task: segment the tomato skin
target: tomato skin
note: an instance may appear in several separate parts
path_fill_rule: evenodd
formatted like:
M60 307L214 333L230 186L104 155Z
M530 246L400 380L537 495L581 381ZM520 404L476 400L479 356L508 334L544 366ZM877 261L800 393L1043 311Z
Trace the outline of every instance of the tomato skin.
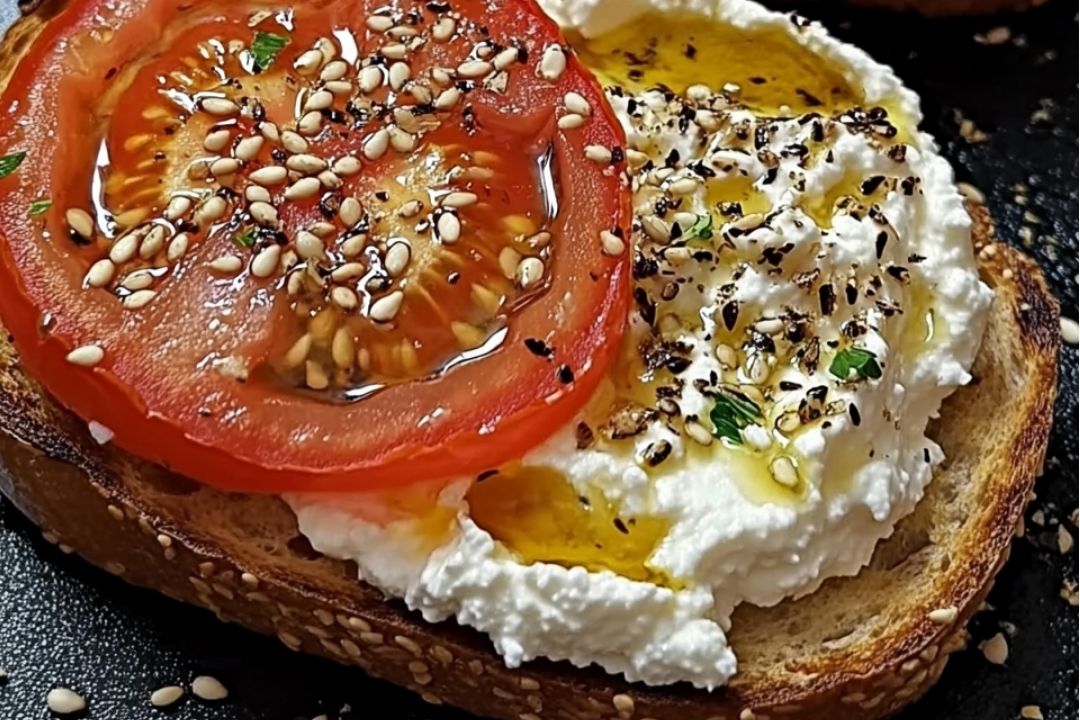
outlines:
M596 388L615 357L628 315L630 259L599 254L598 230L629 227L629 193L617 171L605 175L582 159L584 145L625 146L622 132L595 80L572 57L562 78L552 86L529 82L502 104L484 95L476 102L480 123L541 126L543 114L570 89L583 95L594 109L592 120L582 130L557 135L558 174L564 193L550 289L513 319L502 347L490 356L431 380L392 387L354 405L334 405L256 383L236 383L198 365L218 347L200 323L211 318L203 311L210 300L226 303L238 321L228 347L256 359L267 353L264 324L275 316L262 288L234 297L220 287L181 294L139 313L125 313L106 293L82 288L89 255L68 245L64 208L84 206L83 189L89 187L95 149L86 145L101 129L87 126L86 108L112 90L113 69L168 34L176 3L148 0L119 4L99 0L74 4L51 19L9 81L1 103L20 120L0 131L0 154L22 149L29 154L19 171L0 182L0 314L26 366L54 397L81 417L110 428L119 447L191 478L226 489L253 492L341 490L391 486L436 478L474 474L520 456L574 417ZM558 30L530 0L456 2L464 13L489 12L494 35L530 38L536 49L561 40ZM331 2L322 10L332 21L356 26L371 2ZM78 367L65 360L71 349L100 340L108 354L95 368ZM80 43L102 19L115 26L110 43ZM537 337L558 350L552 359L537 357L525 347L525 339ZM55 203L47 216L32 218L25 212L29 202L47 196ZM247 6L220 5L222 19L246 18ZM59 48L80 45L81 69ZM194 285L208 279L194 270L183 280Z

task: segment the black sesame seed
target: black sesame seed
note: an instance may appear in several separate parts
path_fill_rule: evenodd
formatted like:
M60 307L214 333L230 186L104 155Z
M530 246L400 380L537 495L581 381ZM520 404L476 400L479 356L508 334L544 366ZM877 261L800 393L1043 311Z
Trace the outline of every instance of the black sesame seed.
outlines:
M848 407L850 417L852 422L855 426L859 426L861 423L861 415L856 405L851 402Z
M557 373L558 380L563 384L569 384L574 382L575 377L573 372L568 365L563 365L558 368Z
M543 340L536 338L527 338L523 341L527 349L536 356L550 359L554 354L554 350L546 344Z

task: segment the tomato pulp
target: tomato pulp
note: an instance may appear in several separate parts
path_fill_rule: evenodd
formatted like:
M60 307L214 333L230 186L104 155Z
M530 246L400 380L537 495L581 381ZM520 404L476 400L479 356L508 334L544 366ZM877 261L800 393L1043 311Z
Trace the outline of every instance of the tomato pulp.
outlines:
M26 366L59 402L111 431L118 446L207 484L247 491L360 489L475 473L519 456L570 420L586 401L614 357L627 318L629 191L623 175L622 132L596 82L567 50L557 29L530 0L455 0L448 2L324 0L285 10L262 3L204 2L182 10L169 0L95 1L73 3L52 19L16 69L2 98L12 121L0 130L0 155L16 166L0 179L0 313Z

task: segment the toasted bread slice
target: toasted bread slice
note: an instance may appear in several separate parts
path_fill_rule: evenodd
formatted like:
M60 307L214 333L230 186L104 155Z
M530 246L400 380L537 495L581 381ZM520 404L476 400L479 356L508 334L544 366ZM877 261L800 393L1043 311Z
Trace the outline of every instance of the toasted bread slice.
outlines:
M877 550L871 565L856 577L830 580L814 595L766 609L743 606L735 614L730 639L740 660L740 671L729 687L709 694L686 687L650 688L563 663L534 662L514 671L506 668L483 636L449 623L431 625L357 580L355 566L318 555L298 533L293 515L278 497L228 494L201 486L92 439L84 422L57 406L22 370L10 341L0 342L0 487L53 540L131 582L213 610L220 617L278 637L291 648L329 656L415 690L431 702L446 702L483 715L510 719L644 717L662 720L777 718L868 720L887 716L921 695L940 675L949 654L965 645L965 622L981 603L1004 559L1044 456L1056 389L1058 309L1032 260L992 240L989 216L983 208L972 208L980 269L985 280L997 290L988 330L973 370L975 381L948 399L930 434L943 445L947 458L918 507Z
M940 675L949 653L964 645L966 621L980 603L1007 554L1011 538L1044 457L1056 385L1059 311L1033 261L993 241L989 216L983 208L972 208L980 270L997 292L986 337L974 368L975 381L948 400L932 432L948 456L919 506L877 550L871 565L856 577L832 580L811 596L768 609L739 607L730 637L741 665L731 686L711 694L686 687L649 688L563 663L535 662L515 671L506 668L483 636L449 623L430 625L357 580L355 565L319 556L299 534L291 511L277 497L228 494L207 488L92 439L84 422L55 404L22 369L9 339L0 339L0 488L53 540L131 582L213 610L220 617L278 637L289 647L331 657L415 690L429 701L450 703L483 715L519 720L550 718L763 719L781 717L861 720L884 717L918 697ZM65 3L49 2L17 23L0 46L0 84L4 83L49 14Z

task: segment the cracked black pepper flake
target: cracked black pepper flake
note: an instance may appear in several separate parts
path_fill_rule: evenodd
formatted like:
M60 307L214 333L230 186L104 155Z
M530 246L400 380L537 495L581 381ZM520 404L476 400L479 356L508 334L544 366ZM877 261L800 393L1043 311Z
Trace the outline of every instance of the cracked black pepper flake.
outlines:
M543 340L536 338L527 338L523 341L526 347L533 355L549 359L554 355L554 349L547 345Z
M576 448L581 449L586 449L593 445L595 441L595 435L592 429L587 423L582 421L578 423L575 429Z
M818 291L820 308L823 315L828 316L834 312L836 305L836 296L834 288L831 283L827 283L820 286Z

